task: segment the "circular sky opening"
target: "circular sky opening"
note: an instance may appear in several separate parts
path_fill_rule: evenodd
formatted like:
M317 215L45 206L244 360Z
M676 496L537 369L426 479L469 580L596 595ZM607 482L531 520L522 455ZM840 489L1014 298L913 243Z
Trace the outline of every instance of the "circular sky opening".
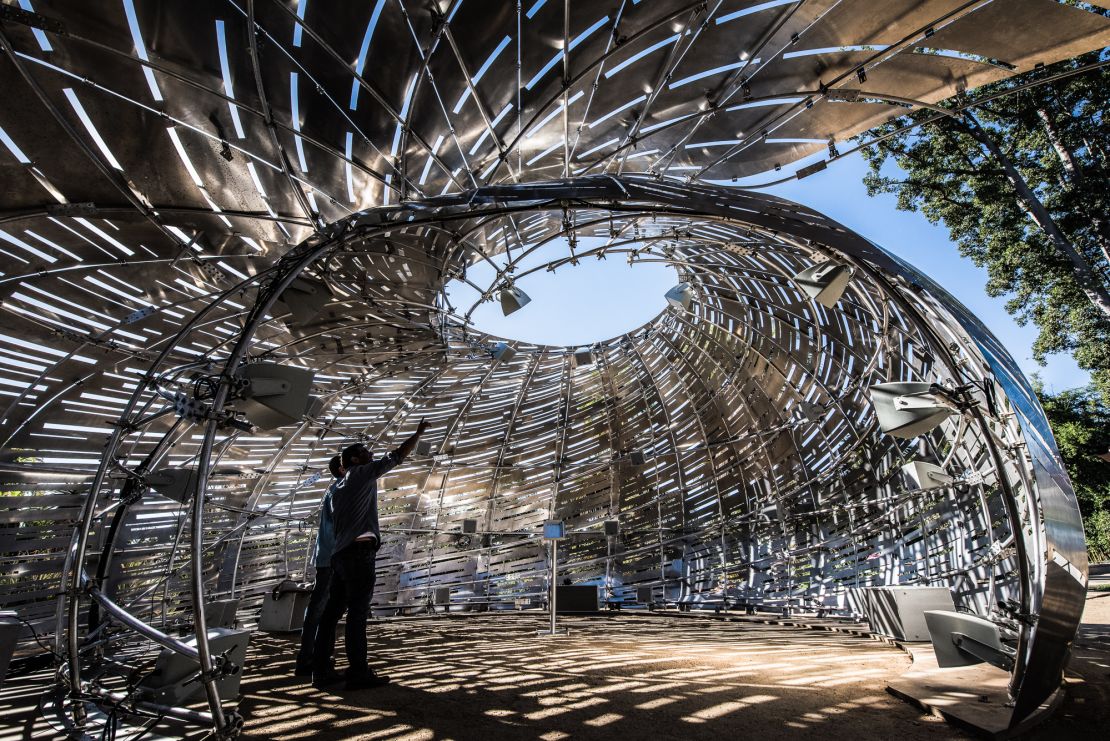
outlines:
M679 281L676 271L663 259L655 255L638 255L630 265L627 256L636 245L625 245L605 252L601 260L596 253L607 241L600 238L580 238L576 247L577 265L567 262L571 252L567 240L557 239L532 252L518 263L514 275L515 285L531 298L531 302L506 317L503 313L497 291L493 291L493 299L473 307L482 295L476 288L460 280L451 280L447 286L448 297L457 315L463 316L474 308L469 320L475 329L497 337L542 345L581 346L611 339L637 329L658 315L667 305L664 294ZM495 283L498 274L488 261L473 263L467 270L466 280L484 289ZM507 263L507 255L501 254L491 259L502 269ZM513 257L519 257L519 250L513 250Z

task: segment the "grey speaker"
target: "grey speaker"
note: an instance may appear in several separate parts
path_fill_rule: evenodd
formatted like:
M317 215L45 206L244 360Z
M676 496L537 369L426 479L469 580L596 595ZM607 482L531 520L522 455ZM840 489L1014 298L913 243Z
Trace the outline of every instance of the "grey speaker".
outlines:
M146 483L154 491L162 496L177 502L186 503L191 500L196 484L197 472L195 468L170 468L147 474L145 478Z
M695 294L691 285L687 282L681 282L665 293L665 297L670 305L684 310L688 310L692 303Z
M644 464L646 459L645 454L641 451L632 451L629 456L629 459L632 465L640 466Z
M954 607L950 589L946 587L904 586L881 586L865 588L866 612L872 632L908 642L922 642L930 640L930 632L924 616L927 611L944 610L953 611Z
M604 523L604 531L606 536L615 536L619 535L619 520L606 520Z
M237 613L240 601L239 599L224 599L205 604L205 612L206 624L208 628L236 628Z
M325 283L309 279L299 278L293 281L279 297L275 306L275 311L280 314L290 313L295 323L308 324L315 320L323 309L330 301L332 296Z
M501 289L499 296L503 314L507 316L513 313L529 303L532 299L520 289L514 286L507 286Z
M809 267L794 276L794 281L805 294L826 308L833 308L842 296L850 280L853 271L847 266L831 261L827 261Z
M448 606L451 602L451 591L450 587L435 587L432 594L433 604L439 606Z
M641 604L650 605L654 603L653 594L653 588L650 586L638 586L636 592L636 601Z
M232 403L233 407L244 414L250 423L263 430L269 430L300 421L310 404L310 391L314 376L314 371L292 366L273 363L252 363L240 367L236 373L236 378L243 383L241 397Z
M258 630L269 632L293 632L302 628L306 608L312 591L305 588L280 592L276 596L270 592L264 595L258 623Z
M873 385L870 389L873 404L880 427L885 434L905 439L911 439L934 429L948 417L958 413L949 401L935 392L932 384L919 382L897 382Z
M138 689L143 699L160 704L173 706L181 705L204 694L204 684L194 678L199 673L199 664L192 659L169 649L164 649L156 660L154 670L140 682ZM207 633L210 651L213 656L221 655L226 652L232 664L239 668L235 672L217 680L216 684L221 700L233 701L237 698L250 635L250 631L221 628L211 628ZM195 646L197 640L193 637L185 641L186 645Z
M478 522L474 519L464 519L462 522L462 532L465 534L473 534L477 532L477 528Z
M996 624L979 616L951 611L926 611L924 615L938 664L942 668L971 665L986 662L1008 671L1012 668L1014 651L1002 643L999 629Z
M2 685L15 650L21 632L23 627L14 611L1 611L0 616L0 685Z
M594 361L593 353L590 350L586 349L577 351L574 354L575 365L579 367L589 365L591 365Z
M515 349L510 346L507 343L501 342L494 346L493 357L496 362L508 362L512 360L517 353Z

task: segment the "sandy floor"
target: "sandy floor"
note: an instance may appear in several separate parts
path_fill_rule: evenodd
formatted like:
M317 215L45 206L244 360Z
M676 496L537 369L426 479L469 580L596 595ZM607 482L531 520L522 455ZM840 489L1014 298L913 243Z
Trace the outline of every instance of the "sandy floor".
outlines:
M353 692L323 692L289 678L291 641L264 635L253 646L242 706L249 738L314 739L376 739L625 738L675 739L755 737L776 738L961 738L961 733L897 700L885 693L885 679L906 670L910 660L896 648L860 637L744 622L721 622L708 619L628 616L566 619L571 635L559 638L538 638L541 617L501 615L455 619L441 618L379 623L372 629L373 653L379 669L394 678L391 687Z
M241 710L247 720L246 739L329 739L544 739L595 738L642 739L784 738L915 739L969 738L964 733L886 694L885 683L910 667L907 655L888 644L847 634L770 625L742 618L727 623L707 616L623 615L564 619L571 635L554 639L535 636L544 621L539 615L442 616L375 623L371 629L371 649L377 668L393 677L393 685L375 690L322 692L291 676L297 636L254 635L244 676ZM1068 678L1066 700L1055 716L1026 737L1075 741L1105 738L1110 724L1110 591L1091 590ZM0 741L59 737L34 707L50 681L49 669L5 683L0 701ZM1092 568L1092 586L1110 583L1110 564Z

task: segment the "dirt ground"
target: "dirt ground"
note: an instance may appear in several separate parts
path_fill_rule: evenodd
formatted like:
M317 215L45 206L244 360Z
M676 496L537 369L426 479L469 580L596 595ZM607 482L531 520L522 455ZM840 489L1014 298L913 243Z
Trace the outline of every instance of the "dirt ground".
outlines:
M887 694L884 684L910 667L908 655L889 644L851 634L776 625L741 617L725 622L708 616L642 615L627 613L562 619L571 634L554 638L535 635L546 623L540 614L445 616L375 622L371 628L371 653L374 666L394 679L389 687L357 691L320 691L291 675L298 637L254 633L244 674L240 710L246 719L245 739L328 741L332 739L484 739L644 739L763 738L931 739L970 738L967 734ZM1067 682L1067 698L1055 716L1025 736L1031 739L1076 741L1105 738L1110 724L1110 565L1093 566L1084 617ZM50 681L49 670L30 677L9 678L0 694L0 741L61 737L41 719L36 704Z
M271 658L292 656L292 645L281 639L265 636L251 649L254 657L266 656L266 674L249 667L242 706L248 738L315 739L559 739L578 738L671 739L756 737L779 738L961 738L962 733L886 694L884 681L909 667L909 658L897 648L867 638L765 624L623 614L616 617L568 618L569 637L541 638L535 632L544 625L540 616L444 617L379 624L371 630L376 667L394 678L392 686L368 690L324 692L290 680L290 662Z
M1067 691L1063 705L1049 721L1026 736L1031 739L1076 741L1110 738L1110 563L1091 566L1089 587L1082 623L1073 650L1073 656L1066 679Z

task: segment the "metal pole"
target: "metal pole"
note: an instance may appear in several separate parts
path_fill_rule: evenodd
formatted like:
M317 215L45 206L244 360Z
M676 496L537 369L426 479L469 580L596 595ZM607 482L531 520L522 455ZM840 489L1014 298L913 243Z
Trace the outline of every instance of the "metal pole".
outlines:
M129 613L105 595L93 584L89 584L87 588L90 597L104 608L106 612L122 624L162 646L199 662L200 655L198 649L178 640L147 624Z
M550 596L549 600L550 612L550 635L556 635L556 614L557 592L557 539L551 539L550 546Z

